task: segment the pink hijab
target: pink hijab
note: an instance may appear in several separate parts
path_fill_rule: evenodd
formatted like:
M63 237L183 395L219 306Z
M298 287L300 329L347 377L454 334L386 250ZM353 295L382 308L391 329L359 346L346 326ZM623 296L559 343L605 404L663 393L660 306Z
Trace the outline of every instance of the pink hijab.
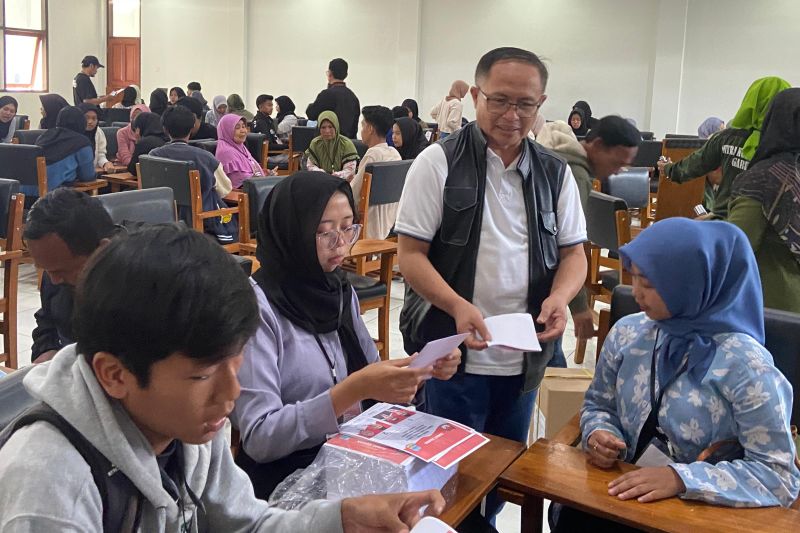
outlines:
M247 175L263 175L260 165L253 157L244 144L237 144L234 140L234 133L237 123L245 120L241 117L234 114L225 114L219 120L217 126L218 141L216 151L216 157L222 165L225 173L229 175L232 173L243 173Z

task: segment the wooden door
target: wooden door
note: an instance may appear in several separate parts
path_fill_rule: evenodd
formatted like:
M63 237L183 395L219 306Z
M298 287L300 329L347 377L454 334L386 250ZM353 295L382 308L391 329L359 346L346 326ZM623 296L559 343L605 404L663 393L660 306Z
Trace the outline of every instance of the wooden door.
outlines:
M141 72L140 67L140 38L124 37L108 37L108 51L106 63L107 79L106 94L112 90L121 89L129 85L140 85ZM120 100L122 95L118 95Z

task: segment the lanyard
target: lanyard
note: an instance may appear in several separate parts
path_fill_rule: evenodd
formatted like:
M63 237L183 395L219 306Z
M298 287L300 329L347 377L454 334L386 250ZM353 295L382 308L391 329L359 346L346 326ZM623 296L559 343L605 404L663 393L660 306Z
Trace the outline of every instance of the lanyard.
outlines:
M336 363L335 356L330 356L322 343L318 333L314 332L314 337L319 347L323 354L325 359L329 366L333 382L333 385L339 384L336 372ZM341 324L341 320L343 309L343 292L340 285L339 290L339 310L337 322L337 332Z
M688 364L688 357L684 362L678 371L665 383L660 388L658 397L656 400L655 391L657 360L656 361L658 342L658 338L661 331L657 331L656 338L652 354L652 358L650 378L650 386L651 404L652 408L651 415L655 412L655 420L656 428L660 434L664 434L658 423L658 416L665 392L678 378L683 373L687 370Z

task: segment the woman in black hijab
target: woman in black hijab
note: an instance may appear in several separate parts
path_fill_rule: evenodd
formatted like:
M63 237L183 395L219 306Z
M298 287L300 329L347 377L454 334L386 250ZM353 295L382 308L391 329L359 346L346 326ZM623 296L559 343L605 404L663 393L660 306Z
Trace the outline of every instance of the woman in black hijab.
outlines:
M131 126L138 140L135 145L132 157L127 169L132 174L136 175L136 165L141 155L146 155L155 148L162 146L166 143L160 116L154 113L146 112L141 112L134 120Z
M14 135L16 122L15 119L18 108L18 104L17 100L10 96L2 96L0 99L0 143L11 143Z
M428 146L428 142L420 125L413 118L404 117L396 120L392 130L392 138L394 146L398 151L404 160L414 159Z
M39 129L50 129L55 127L59 113L64 108L69 107L69 103L59 94L47 94L39 96L42 106L41 110L42 114L42 118L40 122Z
M589 129L587 120L585 114L581 108L573 108L568 118L568 123L576 137L585 137L587 134Z
M123 97L121 102L121 106L126 109L128 109L135 105L138 96L137 89L131 86L127 86L123 91Z
M242 437L242 447L236 461L252 479L257 498L266 498L278 483L295 470L311 463L329 433L338 430L338 421L347 413L357 412L362 401L375 400L396 403L409 402L426 376L448 379L456 371L460 358L455 352L439 366L422 369L407 368L409 360L379 361L377 350L359 314L357 298L340 264L359 235L352 190L347 182L325 173L300 171L280 181L268 196L259 217L257 256L262 266L253 277L259 305L260 320L258 329L246 347L239 375L242 393L236 404L232 418Z
M583 112L585 120L584 121L586 125L587 131L591 129L596 126L599 120L593 117L591 108L587 101L577 101L573 106L573 110L577 108Z
M42 134L36 141L36 145L41 147L47 164L47 174L48 192L66 183L76 181L90 181L95 179L94 154L89 141L85 135L86 125L86 120L82 111L77 107L65 106L57 115L55 125ZM36 186L22 186L22 192L27 195L39 196L39 192Z
M277 115L275 120L276 128L276 132L283 144L287 144L291 130L297 123L297 117L295 113L295 104L288 96L282 95L274 99L277 106Z
M418 106L417 102L413 99L407 99L402 102L402 106L407 108L411 113L411 118L418 123L423 130L427 129L427 124L419 116Z
M169 104L169 101L167 96L166 89L158 88L151 93L149 106L148 106L152 113L154 113L160 116L167 108Z

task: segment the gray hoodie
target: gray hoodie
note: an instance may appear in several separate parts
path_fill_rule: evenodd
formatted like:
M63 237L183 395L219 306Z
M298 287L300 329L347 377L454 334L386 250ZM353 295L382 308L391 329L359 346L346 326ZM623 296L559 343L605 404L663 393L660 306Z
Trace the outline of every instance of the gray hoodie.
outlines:
M93 372L83 357L76 356L75 345L70 345L60 351L51 362L32 369L23 381L31 395L48 404L78 430L132 481L144 497L140 531L147 532L187 531L196 532L242 532L246 531L281 532L341 532L341 508L338 502L313 501L299 511L286 511L270 508L265 502L255 499L249 478L234 463L223 433L217 434L212 441L202 445L183 444L186 481L205 509L200 513L182 486L184 512L179 514L177 505L163 487L156 458L147 440L118 402L110 400L96 380ZM68 531L85 532L102 530L102 503L88 465L62 434L45 422L37 422L16 432L0 450L0 532Z

